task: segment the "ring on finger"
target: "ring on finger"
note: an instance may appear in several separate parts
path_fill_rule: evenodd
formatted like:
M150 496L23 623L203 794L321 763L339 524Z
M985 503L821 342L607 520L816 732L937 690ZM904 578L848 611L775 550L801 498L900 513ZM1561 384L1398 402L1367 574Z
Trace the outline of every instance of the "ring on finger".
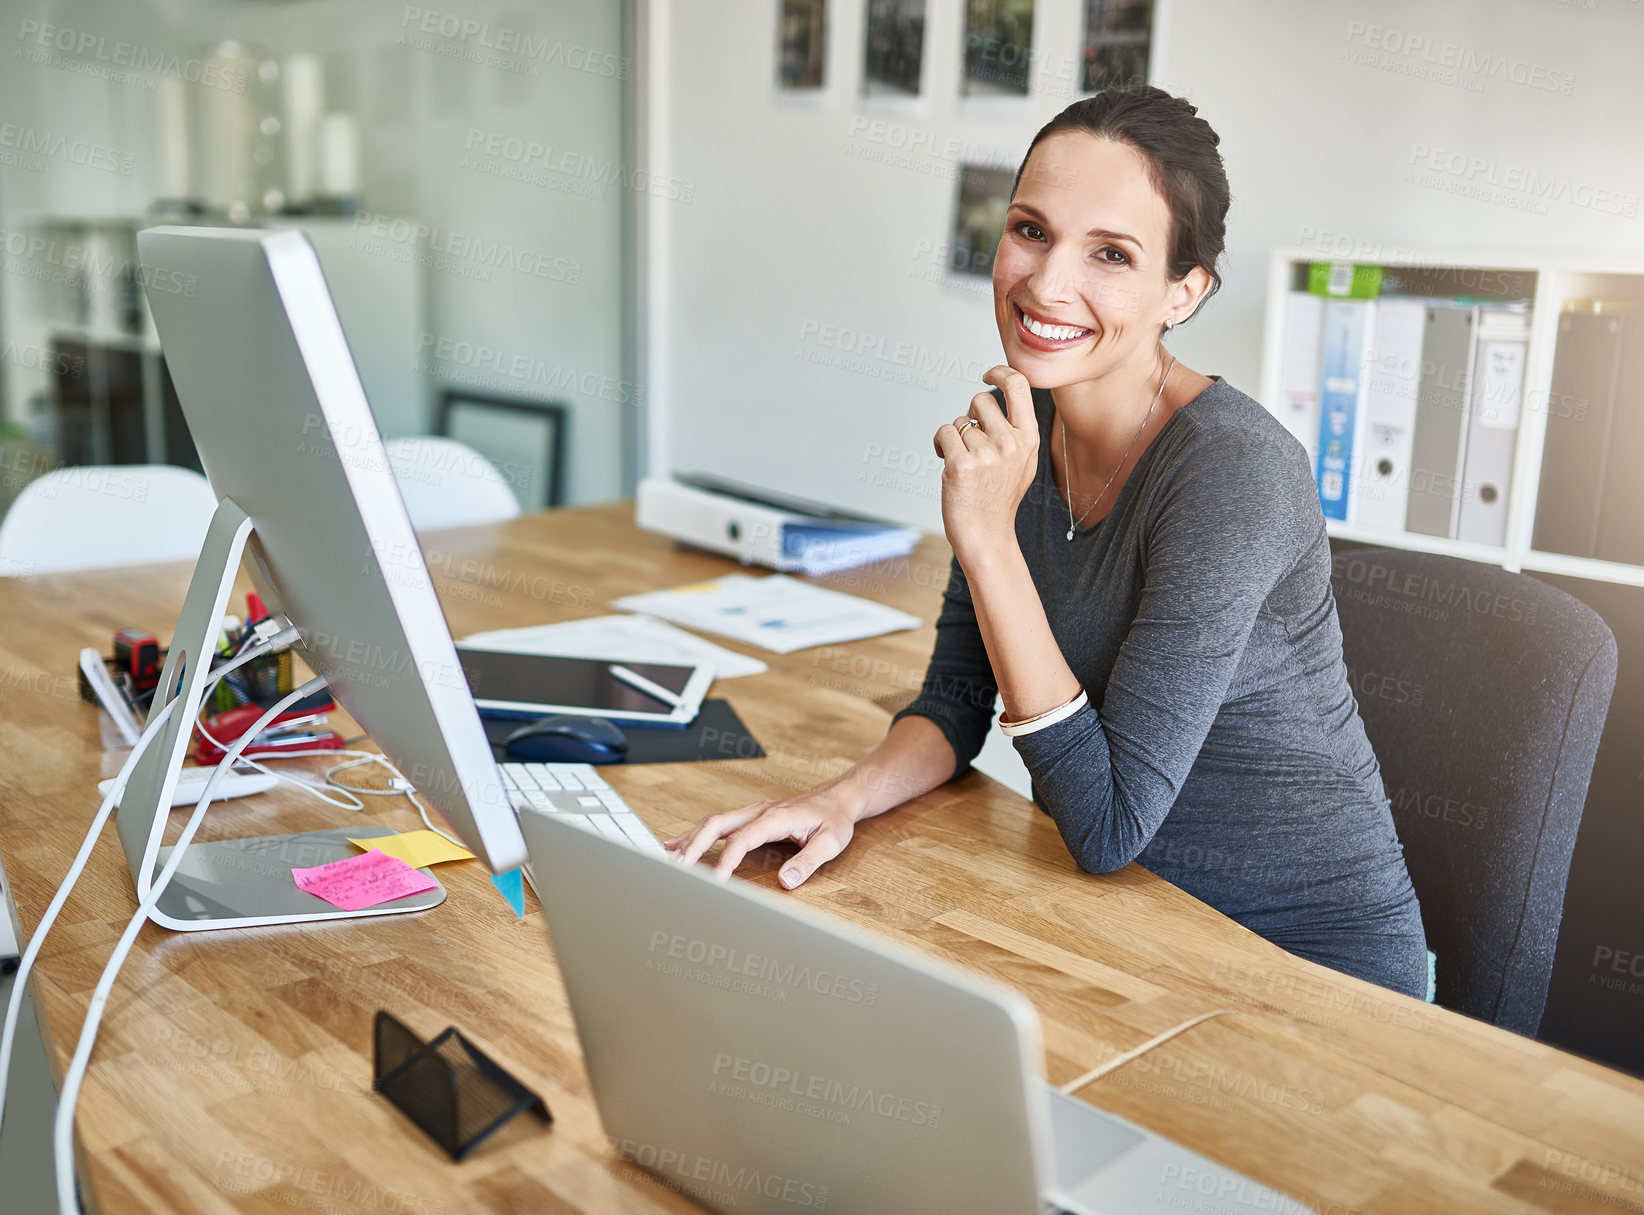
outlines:
M956 428L959 435L963 435L968 428L980 426L979 420L972 418L967 418Z

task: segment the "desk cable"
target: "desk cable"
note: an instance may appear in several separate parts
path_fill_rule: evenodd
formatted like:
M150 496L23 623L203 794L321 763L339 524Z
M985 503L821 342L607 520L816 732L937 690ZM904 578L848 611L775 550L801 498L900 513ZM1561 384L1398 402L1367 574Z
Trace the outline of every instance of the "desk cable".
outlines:
M423 802L418 798L412 785L384 754L355 749L311 749L291 751L255 758L244 758L240 762L277 780L291 785L330 805L354 811L364 810L364 802L359 799L368 796L405 796L416 809L425 827L457 847L467 848L464 844L432 821ZM324 770L319 783L278 772L268 766L263 760L317 757L354 757ZM375 789L346 784L336 778L336 774L366 764L374 764L385 768L389 774L388 788ZM228 746L214 737L205 724L203 708L201 718L196 723L196 729L207 742L222 751ZM347 801L328 795L330 788L341 792Z
M111 988L142 927L147 922L182 861L223 777L229 774L244 748L276 717L298 701L325 688L325 677L315 677L268 708L252 727L233 742L214 770L160 873L153 880L150 891L131 918L105 966L90 1001L74 1055L63 1078L54 1127L54 1154L60 1215L78 1215L73 1147L74 1123L77 1100Z
M29 940L16 970L0 1037L0 1126L4 1122L10 1065L17 1026L28 979L42 945L83 870L98 838L122 795L131 773L178 703L174 698L165 704L153 717L123 763L107 795L95 816L71 865L41 920ZM272 634L263 642L234 657L213 673L203 691L208 694L223 677L238 667L271 651L291 644L299 638L294 627Z
M1239 1010L1222 1008L1202 1013L1120 1054L1114 1058L1084 1073L1068 1083L1057 1087L1059 1092L1070 1096L1074 1093L1192 1028L1214 1017L1232 1014Z

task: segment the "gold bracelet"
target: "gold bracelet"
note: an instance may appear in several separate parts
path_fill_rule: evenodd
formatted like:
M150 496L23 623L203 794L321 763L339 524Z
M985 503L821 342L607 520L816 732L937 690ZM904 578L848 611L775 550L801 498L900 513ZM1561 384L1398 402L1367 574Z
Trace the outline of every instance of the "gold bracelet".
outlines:
M1088 702L1088 696L1085 690L1081 688L1080 692L1068 701L1046 712L1024 720L1015 722L1008 722L1001 718L998 724L1002 732L1009 737L1019 737L1056 724L1077 712Z

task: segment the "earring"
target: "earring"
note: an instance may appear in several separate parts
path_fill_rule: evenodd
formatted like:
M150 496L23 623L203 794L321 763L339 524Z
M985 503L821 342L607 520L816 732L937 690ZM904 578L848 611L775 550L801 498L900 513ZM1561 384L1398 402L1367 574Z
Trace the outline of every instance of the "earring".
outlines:
M1173 326L1173 322L1169 320L1165 320L1163 327L1163 332L1168 333Z

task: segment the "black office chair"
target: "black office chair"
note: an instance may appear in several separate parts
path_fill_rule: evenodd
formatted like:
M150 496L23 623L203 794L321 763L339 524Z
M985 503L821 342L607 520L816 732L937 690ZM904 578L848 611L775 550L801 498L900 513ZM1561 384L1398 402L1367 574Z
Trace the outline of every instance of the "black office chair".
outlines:
M1383 548L1338 551L1332 580L1350 679L1382 776L1437 966L1437 1003L1534 1037L1546 1004L1570 861L1617 671L1617 645L1607 624L1585 604L1533 577L1462 559Z

